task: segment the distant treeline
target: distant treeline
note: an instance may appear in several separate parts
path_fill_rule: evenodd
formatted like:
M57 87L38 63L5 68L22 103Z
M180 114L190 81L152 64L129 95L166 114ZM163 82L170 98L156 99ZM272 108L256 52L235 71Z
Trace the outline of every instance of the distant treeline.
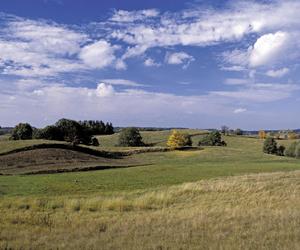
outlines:
M188 128L171 127L167 128L157 127L135 127L137 130L142 131L160 131L173 130L188 129ZM115 132L118 132L125 128L128 128L126 127L115 127Z
M79 121L79 125L80 124L85 127L89 129L91 133L91 134L96 135L109 135L114 133L114 128L112 124L113 123L104 123L104 122L100 120L101 121L95 120L85 120L83 121Z

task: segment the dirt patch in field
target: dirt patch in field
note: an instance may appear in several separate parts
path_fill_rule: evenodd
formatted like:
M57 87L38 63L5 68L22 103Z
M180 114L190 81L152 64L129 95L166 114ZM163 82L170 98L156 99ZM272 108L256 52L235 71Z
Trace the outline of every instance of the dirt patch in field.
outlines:
M142 165L143 163L138 161L132 157L129 156L116 159L96 156L84 153L65 149L46 148L44 149L38 149L18 152L0 156L0 174L23 174L46 173L51 173L75 171L84 171L98 169L104 169L118 167L127 167L131 166Z

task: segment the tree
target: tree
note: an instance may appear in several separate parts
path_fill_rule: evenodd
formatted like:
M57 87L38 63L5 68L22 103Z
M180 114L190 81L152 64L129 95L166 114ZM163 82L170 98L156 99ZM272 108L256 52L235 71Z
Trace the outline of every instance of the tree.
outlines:
M63 141L64 139L64 135L60 128L59 128L56 126L50 125L52 126L46 126L45 128L41 129L35 129L33 134L33 138L38 139L52 140Z
M200 140L198 144L200 147L200 145L209 146L226 146L226 142L222 140L222 137L219 131L215 130L217 131L213 131Z
M277 154L278 152L277 147L277 143L274 138L268 137L264 142L263 148L263 152L269 154Z
M173 148L178 148L188 146L192 146L192 143L191 136L187 134L181 133L176 130L174 130L170 136L167 143L167 146Z
M285 146L281 145L277 148L277 155L280 156L284 156L285 148Z
M30 124L26 123L18 123L20 124L16 125L12 132L12 134L10 138L12 140L25 140L32 139L33 130Z
M258 136L259 134L259 139L265 139L266 137L266 132L262 130L260 130Z
M133 127L129 127L131 128L126 128L121 131L119 135L119 145L122 146L127 146L132 147L139 146L143 146L145 145L142 140L142 137L138 129Z
M224 125L221 127L221 132L223 135L227 135L229 130L229 127L228 127Z
M100 144L97 138L95 137L93 137L91 142L92 146L99 146Z
M243 135L243 131L239 128L238 128L233 132L237 135Z
M91 132L88 128L73 120L65 119L60 119L55 125L61 132L64 140L68 142L70 142L74 144L78 144L80 143L88 145L91 143L91 139L92 137Z

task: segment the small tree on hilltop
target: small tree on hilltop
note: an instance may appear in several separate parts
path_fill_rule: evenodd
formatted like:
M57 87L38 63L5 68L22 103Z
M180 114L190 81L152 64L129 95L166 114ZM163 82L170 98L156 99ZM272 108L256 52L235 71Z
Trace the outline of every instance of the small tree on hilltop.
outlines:
M190 135L181 133L176 130L174 130L170 136L167 143L167 146L173 148L178 148L188 146L192 146L192 142L191 137Z
M33 130L30 124L26 123L20 123L13 129L12 134L10 138L12 140L25 140L32 139Z
M122 146L134 147L137 146L143 146L145 145L142 140L142 137L138 129L133 127L129 127L131 128L126 128L121 131L119 137L119 145Z
M274 138L268 137L264 142L263 148L263 152L269 154L277 154L278 150L277 147L277 143Z

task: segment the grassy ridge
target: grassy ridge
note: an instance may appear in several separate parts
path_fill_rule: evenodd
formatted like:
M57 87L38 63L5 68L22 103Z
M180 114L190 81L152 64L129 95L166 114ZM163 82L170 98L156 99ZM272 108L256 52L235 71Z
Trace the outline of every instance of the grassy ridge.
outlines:
M66 196L45 198L8 198L0 201L0 249L41 249L99 249L99 245L105 249L200 249L233 249L297 249L300 243L300 171L294 172L250 175L209 180L141 192L120 193L113 196L92 195L81 197L72 197Z

